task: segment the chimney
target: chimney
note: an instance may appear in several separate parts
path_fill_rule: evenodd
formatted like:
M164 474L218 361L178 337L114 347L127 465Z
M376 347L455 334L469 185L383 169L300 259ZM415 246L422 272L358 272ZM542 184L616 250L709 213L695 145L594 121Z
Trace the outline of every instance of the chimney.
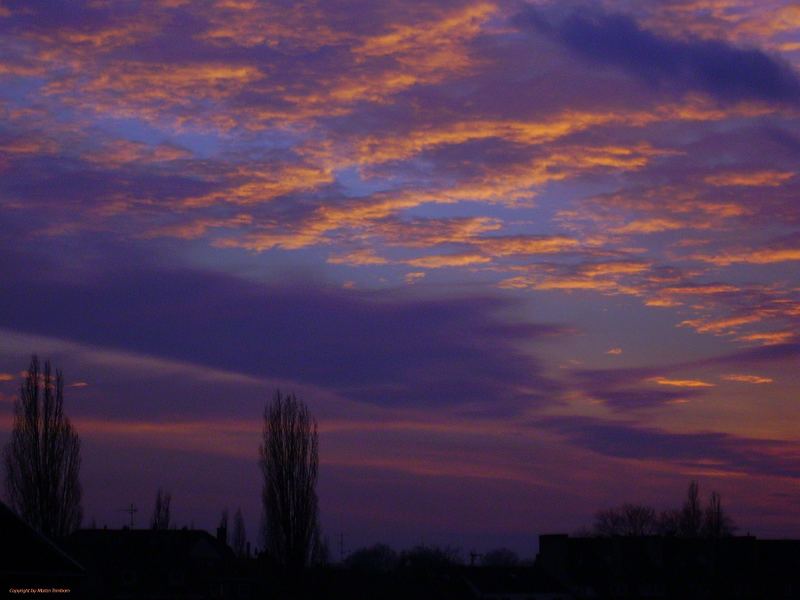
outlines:
M217 528L217 540L225 544L227 544L227 527L222 525Z

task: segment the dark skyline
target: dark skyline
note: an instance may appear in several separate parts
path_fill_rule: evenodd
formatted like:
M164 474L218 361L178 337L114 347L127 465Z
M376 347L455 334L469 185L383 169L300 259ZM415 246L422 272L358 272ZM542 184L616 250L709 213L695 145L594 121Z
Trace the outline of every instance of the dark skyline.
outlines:
M170 489L174 522L213 530L224 507L242 509L254 544L260 515L259 443L263 408L277 387L304 399L320 426L320 520L336 557L341 532L349 549L381 541L402 547L424 542L482 550L505 545L531 557L538 533L572 532L590 523L595 510L631 501L666 508L681 502L687 481L697 479L704 494L716 489L740 527L762 537L800 537L798 416L800 194L800 10L790 2L459 2L55 1L0 1L0 444L8 441L14 400L31 353L48 359L66 375L65 406L83 443L84 522L122 526L130 503L138 505L137 525L146 526L157 488Z

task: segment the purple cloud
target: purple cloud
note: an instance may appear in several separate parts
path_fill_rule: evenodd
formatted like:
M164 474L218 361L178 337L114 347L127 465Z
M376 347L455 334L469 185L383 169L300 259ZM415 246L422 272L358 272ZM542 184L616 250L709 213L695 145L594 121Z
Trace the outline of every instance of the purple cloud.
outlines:
M658 428L642 426L620 421L608 421L586 417L550 417L536 420L535 425L558 433L574 444L605 456L626 459L646 459L672 462L686 467L705 468L758 475L769 475L781 477L800 478L800 461L797 457L797 443L778 440L747 438L719 432L675 433Z
M439 299L421 299L391 290L363 292L310 283L259 284L229 275L195 270L129 266L85 274L76 280L34 277L18 264L17 273L0 300L0 326L86 343L171 358L252 375L300 380L334 389L355 399L378 404L445 405L474 404L489 412L514 410L522 405L542 405L556 400L560 386L545 375L537 359L519 349L519 344L562 331L556 326L533 323L510 325L491 315L514 306L513 302L486 295ZM520 393L521 386L534 391Z
M703 91L722 101L728 102L749 99L794 103L800 100L800 77L787 63L758 49L736 47L724 41L689 38L685 40L667 37L643 28L630 16L616 13L588 12L573 13L560 20L550 20L531 7L516 17L519 25L553 37L587 61L617 67L647 83L683 90L691 89Z

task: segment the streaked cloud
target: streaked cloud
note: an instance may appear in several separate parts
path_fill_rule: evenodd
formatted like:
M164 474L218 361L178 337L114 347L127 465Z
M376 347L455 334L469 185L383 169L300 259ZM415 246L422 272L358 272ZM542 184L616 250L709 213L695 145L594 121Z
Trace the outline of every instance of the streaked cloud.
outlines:
M795 175L793 172L771 171L757 171L755 172L732 172L709 175L704 178L705 182L715 186L765 186L774 187L779 186L791 179Z
M723 380L742 383L757 384L768 384L773 382L772 378L754 375L744 374L728 374L721 377Z
M687 388L702 388L713 387L714 384L699 380L689 379L674 379L663 377L655 377L650 380L659 385Z
M531 8L529 13L522 13L518 21L535 27L538 31L551 36L588 61L616 67L650 84L701 90L723 101L750 98L781 101L795 103L800 97L800 79L788 64L757 49L741 49L722 40L696 40L671 37L642 28L634 18L621 13L605 13L600 10L575 12L560 20L548 21Z

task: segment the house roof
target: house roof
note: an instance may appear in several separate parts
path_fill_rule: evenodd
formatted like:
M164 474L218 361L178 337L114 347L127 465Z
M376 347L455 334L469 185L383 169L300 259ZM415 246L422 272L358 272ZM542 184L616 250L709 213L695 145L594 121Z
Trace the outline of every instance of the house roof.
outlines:
M224 562L234 558L233 551L224 543L202 530L179 529L173 530L126 529L84 529L76 531L67 538L66 545L78 556L90 556L103 562L124 562L132 566L137 563L141 565L152 564L174 564L178 562Z
M23 573L49 575L74 575L79 576L85 574L82 566L47 538L31 527L5 504L0 501L0 530L2 534L0 538L0 546L3 550L2 554L4 558L0 563L0 573L7 574L18 574Z

